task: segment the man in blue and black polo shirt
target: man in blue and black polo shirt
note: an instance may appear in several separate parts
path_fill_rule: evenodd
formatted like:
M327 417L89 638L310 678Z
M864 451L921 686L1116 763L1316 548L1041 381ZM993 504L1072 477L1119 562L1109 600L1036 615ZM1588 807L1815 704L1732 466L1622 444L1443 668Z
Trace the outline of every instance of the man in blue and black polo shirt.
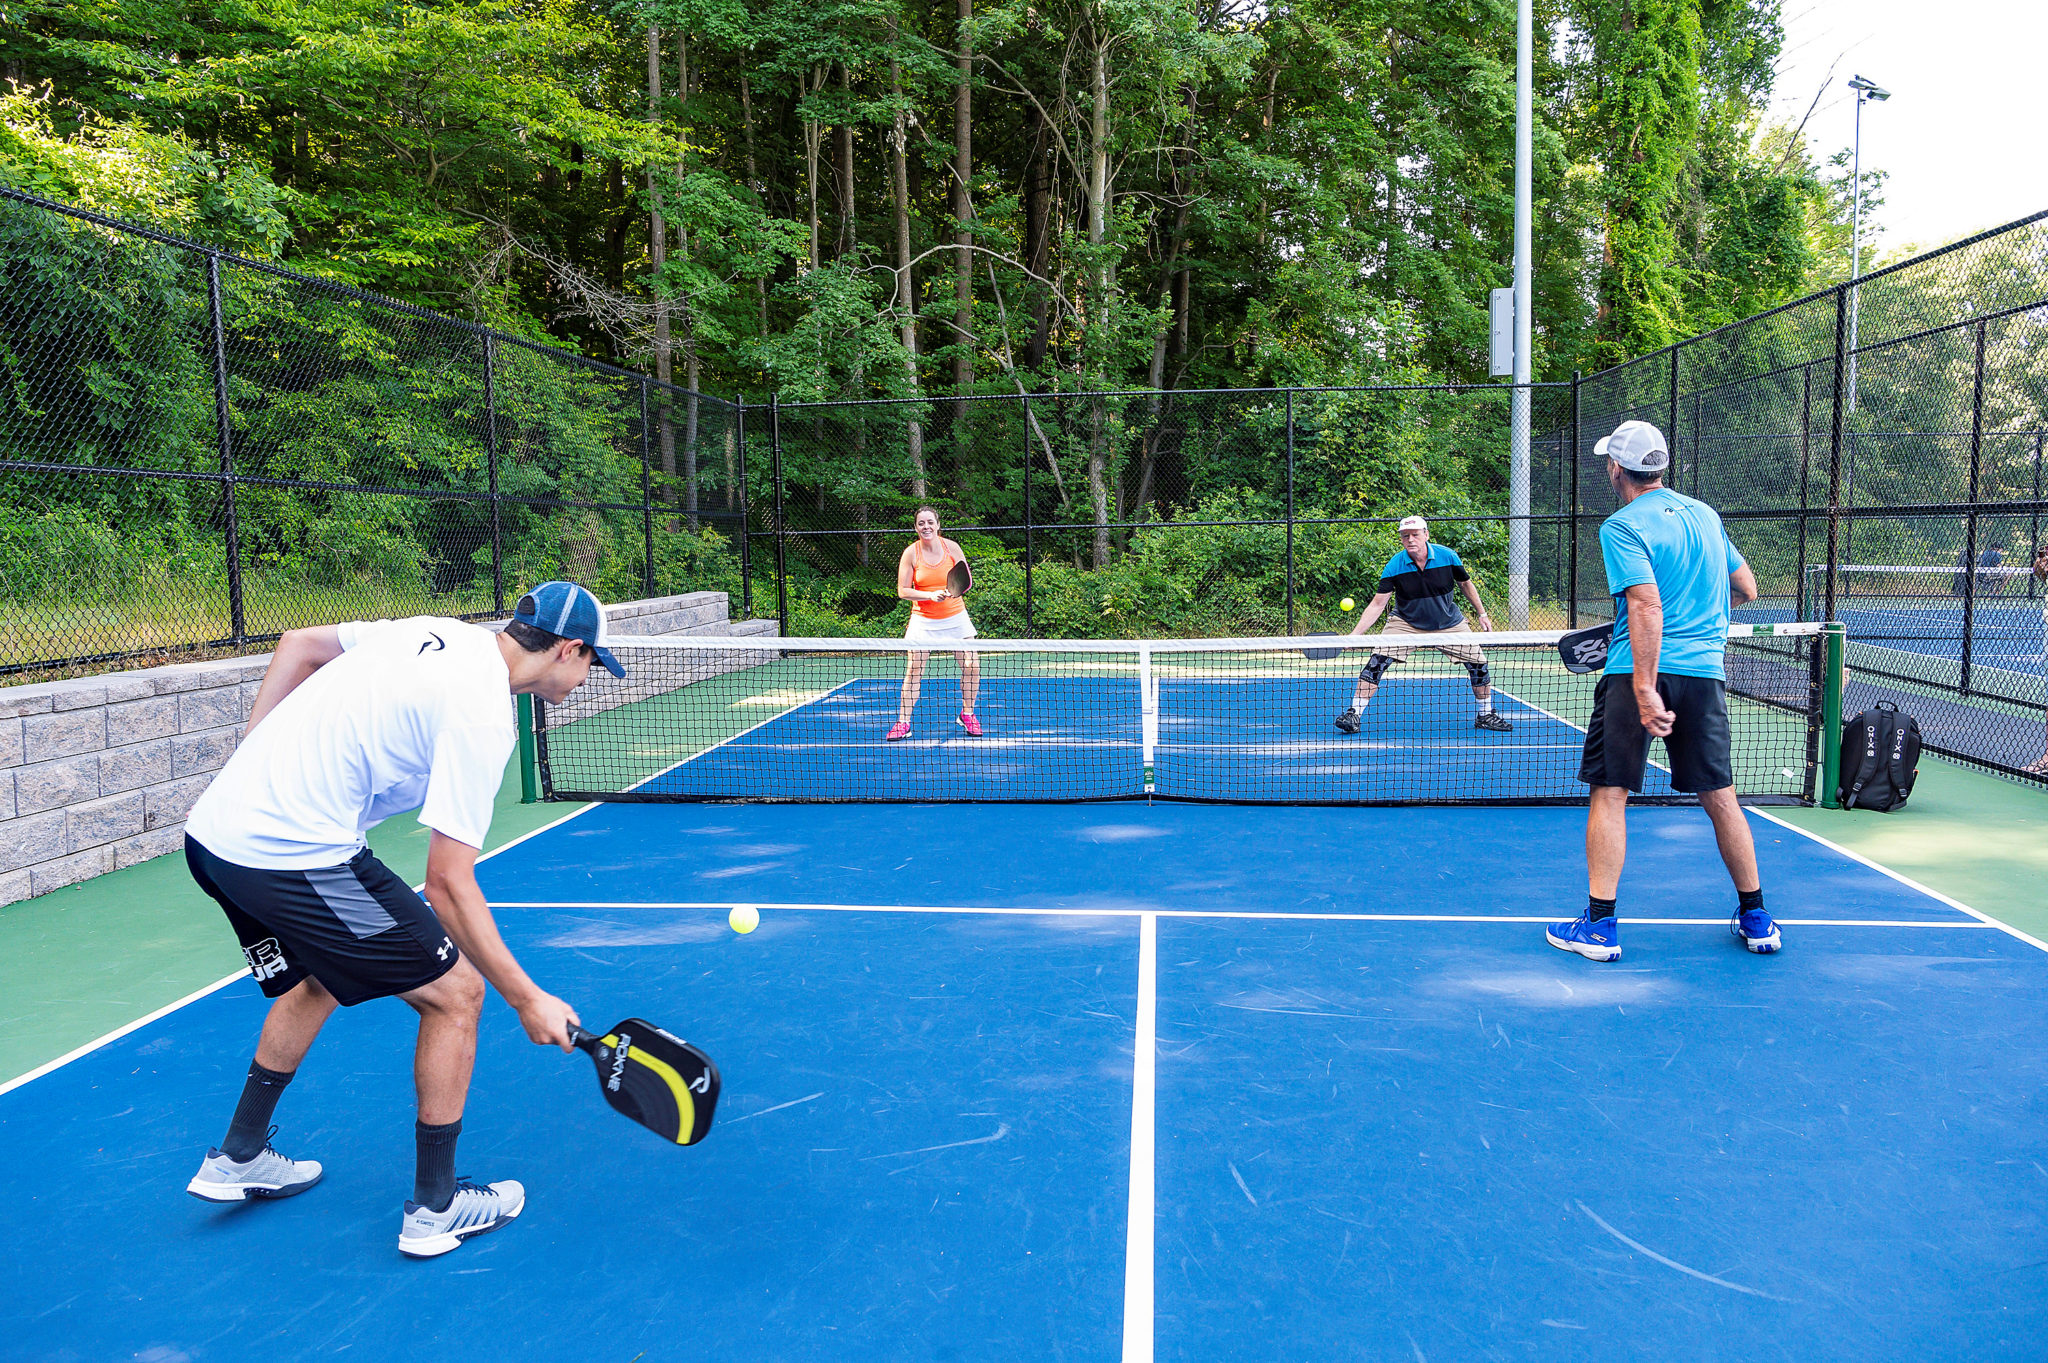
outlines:
M1365 634L1391 602L1384 635L1450 635L1471 633L1454 597L1462 589L1483 632L1492 630L1491 621L1466 567L1455 550L1431 544L1425 519L1413 514L1400 521L1398 529L1402 546L1383 569L1377 592L1350 633ZM1483 651L1475 645L1446 643L1436 647L1466 667L1476 706L1475 728L1506 733L1513 727L1493 709L1488 666ZM1349 735L1361 731L1361 714L1396 658L1375 650L1362 669L1351 706L1335 718L1336 728ZM1405 659L1410 649L1397 650Z

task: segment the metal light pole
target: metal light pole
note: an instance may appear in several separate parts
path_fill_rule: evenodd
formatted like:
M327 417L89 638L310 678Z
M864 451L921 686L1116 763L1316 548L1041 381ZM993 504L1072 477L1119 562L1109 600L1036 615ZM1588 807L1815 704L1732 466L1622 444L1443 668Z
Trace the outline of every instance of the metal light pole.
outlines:
M1847 411L1857 410L1856 356L1859 308L1861 187L1860 168L1860 136L1861 112L1865 102L1889 100L1891 93L1858 74L1848 84L1856 93L1855 124L1852 167L1853 206L1852 215L1852 266L1848 323Z
M1520 630L1528 627L1531 492L1530 423L1532 124L1532 0L1517 0L1514 246L1513 250L1514 334L1511 405L1509 565L1509 602L1510 628Z

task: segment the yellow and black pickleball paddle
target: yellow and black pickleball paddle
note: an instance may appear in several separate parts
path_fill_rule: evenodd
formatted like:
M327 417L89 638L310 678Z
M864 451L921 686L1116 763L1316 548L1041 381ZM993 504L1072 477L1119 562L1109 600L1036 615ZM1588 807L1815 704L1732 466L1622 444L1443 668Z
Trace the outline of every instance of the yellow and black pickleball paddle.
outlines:
M629 1018L616 1024L600 1037L572 1026L569 1040L593 1059L604 1098L612 1108L667 1140L684 1146L699 1142L708 1134L721 1087L716 1064L702 1050L639 1018Z

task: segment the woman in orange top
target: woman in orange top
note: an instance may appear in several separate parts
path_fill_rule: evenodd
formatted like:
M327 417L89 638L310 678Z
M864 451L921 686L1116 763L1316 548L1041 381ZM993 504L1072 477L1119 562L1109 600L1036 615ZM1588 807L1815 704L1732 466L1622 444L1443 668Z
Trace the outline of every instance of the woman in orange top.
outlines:
M941 536L937 513L928 506L918 508L915 519L916 538L903 552L899 560L898 597L913 603L905 638L915 643L973 639L977 635L962 599L952 596L945 583L954 564L965 560L959 544ZM911 733L910 719L920 694L928 651L911 652L900 698L898 722L888 731L887 741L899 741ZM978 654L969 650L954 652L961 671L962 709L956 721L967 734L978 737L983 733L975 714L980 675Z

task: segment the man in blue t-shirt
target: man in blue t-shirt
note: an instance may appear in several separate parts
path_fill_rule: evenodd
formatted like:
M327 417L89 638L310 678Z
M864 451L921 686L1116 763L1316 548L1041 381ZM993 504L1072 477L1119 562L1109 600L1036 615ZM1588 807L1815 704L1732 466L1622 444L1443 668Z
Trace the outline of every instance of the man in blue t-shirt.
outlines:
M1587 840L1589 903L1581 918L1549 926L1550 944L1600 962L1620 959L1615 899L1625 855L1627 797L1641 790L1650 737L1664 738L1674 789L1696 795L1714 825L1719 850L1740 898L1730 929L1753 953L1775 952L1781 944L1780 930L1765 910L1751 832L1733 787L1723 661L1732 605L1757 597L1755 578L1711 507L1661 485L1670 458L1663 434L1647 422L1627 421L1595 446L1622 506L1602 523L1600 541L1616 615L1611 647L1586 733L1579 779L1591 786Z
M1398 530L1402 546L1383 569L1377 592L1350 633L1364 635L1391 601L1393 605L1383 636L1470 634L1453 593L1462 589L1483 631L1491 631L1492 624L1466 567L1455 551L1431 543L1425 519L1413 514L1400 520ZM1435 646L1467 669L1477 712L1473 727L1494 732L1511 732L1511 724L1494 711L1488 666L1483 651L1474 645L1448 643ZM1361 714L1374 695L1387 669L1400 659L1376 649L1361 671L1351 705L1335 719L1336 728L1353 735L1361 730ZM1394 650L1405 660L1410 649Z

